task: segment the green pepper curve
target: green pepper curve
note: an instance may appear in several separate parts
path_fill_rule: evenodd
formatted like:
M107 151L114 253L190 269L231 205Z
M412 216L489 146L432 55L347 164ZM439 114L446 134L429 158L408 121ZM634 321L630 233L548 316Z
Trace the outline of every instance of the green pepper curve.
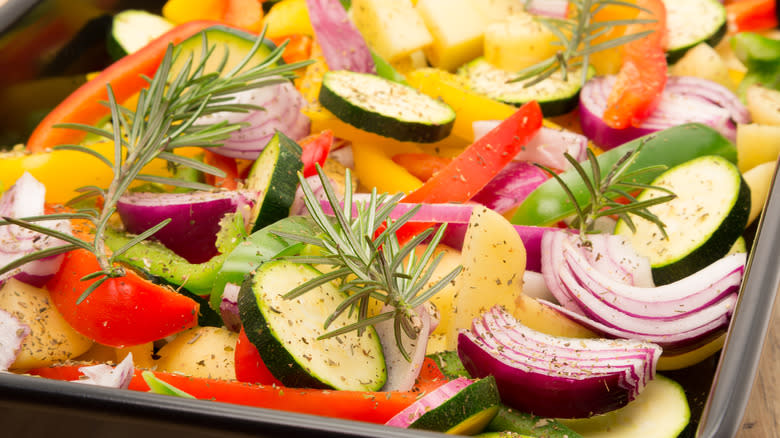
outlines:
M645 142L644 147L633 164L629 167L629 171L636 170L656 165L674 166L703 155L719 155L734 163L738 160L735 146L717 131L705 125L692 123L675 126L626 143L598 156L598 162L602 170L611 169L618 159L637 147L641 142ZM549 226L574 214L576 209L558 182L553 178L538 186L520 205L512 218L511 223L520 225ZM579 175L573 168L559 175L574 194L578 202L583 206L589 198L589 192ZM635 182L649 183L663 171L643 173ZM584 165L587 175L593 175L589 165Z

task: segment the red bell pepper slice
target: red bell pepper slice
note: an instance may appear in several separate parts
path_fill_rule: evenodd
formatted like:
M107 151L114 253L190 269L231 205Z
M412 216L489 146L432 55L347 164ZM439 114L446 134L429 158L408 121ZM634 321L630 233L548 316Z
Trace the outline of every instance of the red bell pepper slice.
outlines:
M173 373L153 372L156 377L199 399L210 400L271 409L382 424L413 403L423 393L431 391L447 381L431 359L426 359L417 386L410 392L377 392L343 391L284 387L252 384L235 381L191 377ZM57 380L77 380L81 375L78 365L64 365L28 370L29 374ZM142 370L136 369L129 387L130 390L146 392L150 389L141 375Z
M278 46L287 41L288 41L287 45L283 54L283 58L284 62L289 64L301 61L308 60L311 56L313 40L310 36L302 34L293 34L273 38L269 38Z
M644 37L622 45L623 62L615 84L609 96L603 119L608 126L617 129L623 129L629 126L639 126L657 106L667 79L667 65L665 56L666 36L666 10L662 0L639 0L636 5L645 8L639 12L637 19L652 19L656 22L629 25L626 31L626 35L649 30L654 32Z
M463 203L469 200L487 184L502 169L511 161L541 128L543 117L540 107L535 100L523 105L512 115L467 148L447 165L429 179L419 188L405 197L401 202L414 203ZM396 234L400 243L404 243L414 236L435 224L414 222L405 224Z
M197 302L166 287L154 284L142 278L137 274L128 270L125 276L106 280L81 303L76 304L82 293L96 280L80 281L82 277L100 269L95 255L81 248L66 254L59 270L47 284L53 303L68 323L80 333L102 344L117 347L136 345L157 340L195 326L198 318L199 306Z
M106 84L110 84L118 102L124 101L148 85L142 74L152 78L164 56L169 44L176 44L206 28L219 23L211 21L193 21L179 25L147 44L144 48L113 63L94 78L84 84L72 93L48 114L36 127L27 142L27 149L33 152L41 152L58 145L78 143L86 134L79 130L56 128L53 126L60 123L80 123L92 125L98 122L109 113L109 109L99 101L108 101Z
M408 172L422 181L426 181L450 164L451 158L437 156L425 153L405 153L401 154L397 154L392 157L393 162L405 168Z
M204 175L206 183L217 187L235 191L238 187L238 183L241 178L240 176L236 159L231 157L226 156L215 153L208 149L204 149L204 162L221 170L225 173L224 178L209 174Z
M746 31L757 31L770 29L778 27L777 5L775 0L742 0L725 5L729 33L734 33Z
M244 328L242 326L236 345L234 358L236 379L241 382L254 383L268 385L284 386L280 381L273 376L266 366L255 345L251 343L246 335Z
M303 163L303 176L308 177L317 174L316 168L316 164L323 166L334 143L334 133L330 130L323 130L321 133L308 136L298 142L302 149L301 159Z

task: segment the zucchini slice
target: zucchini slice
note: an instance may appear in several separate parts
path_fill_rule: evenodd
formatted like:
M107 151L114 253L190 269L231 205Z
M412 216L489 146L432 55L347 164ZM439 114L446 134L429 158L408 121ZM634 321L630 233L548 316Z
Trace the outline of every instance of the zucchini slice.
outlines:
M500 403L500 398L495 380L492 375L475 381L438 406L429 410L408 426L412 429L419 429L442 432L455 435L472 435L483 431L485 427L495 416L498 411Z
M651 185L667 188L677 195L672 201L648 208L666 225L667 240L654 223L641 219L634 220L636 227L635 234L622 219L616 224L615 233L626 237L639 254L649 258L655 283L659 285L670 283L690 275L725 256L746 227L751 201L749 188L734 164L719 156L703 156L671 168L656 178ZM641 201L658 196L662 192L655 190L645 190L636 198Z
M642 393L633 401L624 407L608 413L583 419L564 419L559 421L585 437L590 438L602 437L619 438L639 437L646 438L676 438L685 429L690 419L690 408L684 390L677 382L657 374L654 379L650 381Z
M334 285L327 283L294 299L283 298L285 294L302 283L319 276L320 272L308 265L284 261L273 261L263 264L245 280L241 288L238 301L240 318L248 338L257 348L269 371L286 386L295 387L332 388L337 390L378 391L386 382L386 369L382 347L372 326L367 328L360 335L355 331L324 339L317 339L328 331L335 330L357 322L357 316L346 312L333 322L327 330L323 328L326 320L347 296Z
M174 23L159 15L142 10L126 10L116 14L113 18L110 34L107 43L107 49L112 58L116 60L121 58L142 48L152 40L163 34L174 27Z
M570 112L575 109L578 103L581 86L582 72L578 69L569 73L565 82L560 72L556 72L548 78L530 87L525 87L523 81L509 82L516 77L516 73L498 68L489 63L483 56L470 62L459 69L458 75L465 77L473 91L504 103L516 106L535 100L539 103L545 117L556 116ZM593 70L589 68L588 77L592 76Z
M289 216L290 208L293 204L296 190L299 181L297 174L303 167L301 156L301 146L278 130L253 164L246 182L248 190L258 192L258 197L251 211L248 229L250 233L257 231L280 220Z
M374 75L342 70L327 72L324 76L319 96L320 104L343 121L357 128L402 141L430 143L442 140L450 134L455 120L455 113L451 107L408 86Z
M558 420L536 416L532 414L518 411L503 405L501 405L495 417L487 426L485 430L494 433L515 434L517 435L498 435L507 437L520 436L543 437L552 438L582 438L579 434L563 424Z
M668 63L674 63L678 60L691 48L703 41L714 48L725 35L727 30L725 7L719 2L715 0L664 0L667 13L667 35L668 39L666 55Z

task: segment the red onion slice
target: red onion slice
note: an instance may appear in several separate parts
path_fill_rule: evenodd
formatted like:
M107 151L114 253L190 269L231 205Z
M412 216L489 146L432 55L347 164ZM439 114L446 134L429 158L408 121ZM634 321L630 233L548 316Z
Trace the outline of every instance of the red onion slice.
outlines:
M483 188L470 199L502 214L518 206L531 192L548 179L548 174L541 169L525 161L513 161L508 164Z
M121 389L127 389L132 379L134 372L134 367L132 353L129 353L116 367L112 367L106 364L101 364L78 368L86 377L72 382Z
M3 195L0 199L0 217L21 218L44 215L45 187L26 171ZM62 240L14 225L0 226L0 266L4 266L19 258L37 251L66 244ZM7 278L14 277L23 282L39 287L46 283L60 267L64 255L56 255L28 263L19 268L0 275L0 284ZM36 224L45 227L67 234L71 235L71 223L67 220L38 221Z
M565 418L583 417L605 412L621 407L636 397L655 374L655 367L662 350L659 346L649 343L629 340L577 339L550 336L525 327L503 309L495 307L474 320L471 330L460 330L458 340L458 354L471 375L479 377L490 375L495 376L503 402L512 408L542 416Z
M545 233L542 245L542 270L547 286L561 306L558 310L595 331L613 337L640 339L657 343L666 349L680 350L725 329L735 305L746 262L745 254L735 254L725 257L693 275L670 284L657 287L636 286L625 280L634 277L621 277L612 269L600 269L593 261L603 253L609 258L609 240L614 237L591 239L591 250L580 244L577 237L562 231Z
M681 76L670 76L657 107L639 127L631 127L620 130L608 127L602 119L606 106L607 99L615 81L615 76L595 77L587 82L580 93L581 126L584 134L603 149L609 149L644 135L684 123L695 122L702 123L712 127L732 141L736 139L736 124L749 123L750 119L747 109L730 90L716 83L701 78Z
M223 292L219 308L221 316L226 327L230 330L235 332L239 332L241 328L241 322L239 314L238 302L237 302L240 289L240 285L230 283L226 283Z
M527 2L526 11L532 14L557 18L566 18L568 11L568 0L531 0Z
M128 232L138 235L168 218L172 220L153 236L161 243L191 263L203 263L219 253L215 245L221 221L225 214L238 212L247 215L256 196L250 191L217 191L213 192L167 193L131 193L122 196L117 205L117 210Z
M369 48L363 37L349 18L346 11L339 0L306 0L309 16L317 41L321 48L323 55L330 70L348 70L354 72L376 74L376 68Z
M228 140L220 147L210 148L215 153L236 158L252 160L256 159L278 129L293 140L298 140L308 135L310 130L310 119L300 111L305 105L305 100L290 81L284 82L237 93L225 104L249 104L259 106L263 109L249 111L245 113L237 112L223 112L205 115L199 118L199 122L214 123L222 121L227 121L231 123L247 123L248 126L233 132Z
M563 170L568 170L572 166L564 156L564 152L568 153L578 161L584 161L587 157L588 138L584 136L567 130L542 127L537 133L515 157L515 160L541 164L554 169ZM473 121L474 139L480 138L501 122L497 120Z
M394 322L393 318L374 325L375 329L383 348L387 371L387 380L381 391L409 391L413 387L422 367L431 330L431 317L423 305L415 309L419 317L419 332L416 339L411 339L406 336L402 337L405 350L410 357L410 361L406 360L398 347L396 340ZM392 309L386 306L381 309L380 314Z
M431 409L439 406L445 401L449 399L474 382L470 380L462 377L458 378L446 383L415 402L397 414L385 423L385 425L394 427L407 428L420 417Z
M20 351L25 338L31 333L30 327L20 321L12 314L4 310L0 309L0 372L8 370L15 361Z

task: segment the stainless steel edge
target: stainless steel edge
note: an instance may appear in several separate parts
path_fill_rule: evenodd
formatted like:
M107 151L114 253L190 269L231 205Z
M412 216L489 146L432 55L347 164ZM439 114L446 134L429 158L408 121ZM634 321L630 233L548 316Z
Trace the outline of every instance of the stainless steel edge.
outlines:
M780 253L777 239L780 234L780 162L776 169L769 196L762 213L740 293L740 297L732 319L726 341L709 395L696 434L699 438L730 438L736 435L743 419L757 372L764 343L766 338L776 296L780 287Z

